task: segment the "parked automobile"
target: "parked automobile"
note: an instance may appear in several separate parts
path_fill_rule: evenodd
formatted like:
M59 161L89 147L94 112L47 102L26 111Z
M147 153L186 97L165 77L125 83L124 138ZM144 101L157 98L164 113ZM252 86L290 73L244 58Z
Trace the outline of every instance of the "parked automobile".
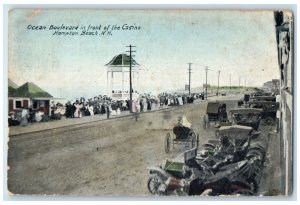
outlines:
M217 101L215 102L208 102L207 106L206 113L203 117L203 128L206 129L210 127L211 122L213 122L215 124L222 122L226 122L228 121L226 109L226 103L222 103L222 102Z
M258 108L238 108L234 109L231 109L229 112L230 117L231 115L231 124L241 125L245 126L249 126L253 128L254 130L258 130L259 128L261 117L263 110Z
M252 139L257 137L261 133L255 131L250 127L234 125L220 128L220 141L215 144L204 144L203 149L198 152L196 147L189 150L183 153L184 158L183 161L167 160L158 167L150 167L150 176L147 183L149 192L155 195L201 195L204 191L208 189L212 190L211 195L234 194L255 195L260 182L262 171L262 167L265 155L265 149L261 146L255 143L251 143Z
M263 119L264 123L268 125L272 125L275 121L276 119L276 115L277 111L279 108L279 104L278 102L270 101L250 101L249 103L249 107L252 108L259 108L263 110L261 114L261 118Z

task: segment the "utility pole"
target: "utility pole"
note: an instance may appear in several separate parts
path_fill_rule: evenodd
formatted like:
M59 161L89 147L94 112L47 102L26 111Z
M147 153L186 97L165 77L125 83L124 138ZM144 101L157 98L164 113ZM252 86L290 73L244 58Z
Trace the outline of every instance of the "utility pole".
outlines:
M129 47L129 51L125 51L128 52L129 52L129 67L130 65L129 74L129 85L130 83L129 87L130 97L129 103L130 113L132 113L132 57L133 57L135 56L131 54L134 52L137 52L135 51L134 51L131 49L137 46L128 45L130 46L126 46Z
M239 89L240 87L240 75L239 77Z
M191 92L191 64L193 63L188 63L189 67L188 69L189 73L189 96L191 94L190 90Z
M230 75L230 90L231 88L231 73Z
M220 73L220 69L218 72L218 84L217 97L219 94L219 81Z
M207 65L204 70L206 71L206 83L205 87L206 97L205 99L207 100L207 74L208 70L211 70L207 68L209 67Z

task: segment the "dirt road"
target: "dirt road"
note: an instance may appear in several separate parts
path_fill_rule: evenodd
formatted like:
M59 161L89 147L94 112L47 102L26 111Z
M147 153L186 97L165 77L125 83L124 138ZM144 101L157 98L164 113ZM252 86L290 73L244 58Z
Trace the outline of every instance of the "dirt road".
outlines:
M206 107L206 102L200 102L200 103L158 112L146 113L140 114L136 123L134 116L129 116L98 122L94 122L84 126L78 125L67 128L56 129L11 137L9 142L8 161L10 168L8 172L8 188L12 193L19 194L33 194L91 196L145 196L149 195L146 186L147 179L149 174L147 167L160 164L166 158L172 158L182 152L182 148L176 148L166 155L164 149L164 144L165 136L169 129L173 127L177 117L182 114L186 115L188 120L192 123L192 127L200 136L200 144L210 138L214 138L214 130L204 131L202 128L202 116L204 115ZM233 107L237 102L232 102Z

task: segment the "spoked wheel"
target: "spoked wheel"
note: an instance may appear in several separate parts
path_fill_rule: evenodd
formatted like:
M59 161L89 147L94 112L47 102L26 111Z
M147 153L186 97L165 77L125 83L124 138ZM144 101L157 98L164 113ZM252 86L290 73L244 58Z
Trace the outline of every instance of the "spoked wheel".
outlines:
M256 184L255 185L250 183L249 182L249 187L248 185L244 185L237 183L239 184L232 184L232 187L234 187L233 195L238 194L246 196L250 196L254 195L255 190L253 190L257 188L255 187L254 187ZM251 186L253 185L253 187Z
M274 121L271 117L267 117L265 120L265 124L267 125L271 125L275 122Z
M190 135L191 144L191 148L193 148L198 145L195 144L197 143L197 139L195 138L197 138L195 132L192 132L188 135Z
M203 128L206 130L208 127L208 120L206 115L204 115L203 118Z
M197 149L199 147L200 139L199 138L199 134L197 133L196 143Z
M165 139L165 151L167 154L170 150L171 142L171 136L169 132L168 132Z
M257 148L249 148L247 152L246 156L255 156L258 160L262 162L264 158L264 153L263 155L262 151Z
M150 176L147 183L147 187L150 193L156 195L160 192L158 190L160 183L160 179L156 176L158 175L154 175L154 174Z
M218 127L215 132L215 136L218 138L219 138L220 132Z
M261 162L257 162L253 164L251 172L252 172L251 175L247 181L249 184L251 188L251 191L254 193L256 193L258 189L258 187L262 177L262 171L261 164L258 163L262 163Z
M214 151L216 148L216 146L212 144L207 144L209 143L202 145L202 148L205 150L210 151Z
M248 181L248 182L250 186L250 191L249 195L255 195L253 194L257 193L258 187L258 185L255 179L252 179Z
M253 196L254 194L251 190L247 189L238 189L240 190L236 190L233 194L233 195L238 194L245 196Z

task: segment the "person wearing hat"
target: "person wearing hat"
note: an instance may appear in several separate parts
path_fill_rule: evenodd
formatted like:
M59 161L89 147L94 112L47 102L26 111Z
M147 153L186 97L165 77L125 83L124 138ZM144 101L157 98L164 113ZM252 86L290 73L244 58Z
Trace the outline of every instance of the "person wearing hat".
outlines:
M21 115L22 119L21 117L21 121L20 125L23 126L27 126L28 122L28 118L29 114L28 109L24 107L22 107Z

